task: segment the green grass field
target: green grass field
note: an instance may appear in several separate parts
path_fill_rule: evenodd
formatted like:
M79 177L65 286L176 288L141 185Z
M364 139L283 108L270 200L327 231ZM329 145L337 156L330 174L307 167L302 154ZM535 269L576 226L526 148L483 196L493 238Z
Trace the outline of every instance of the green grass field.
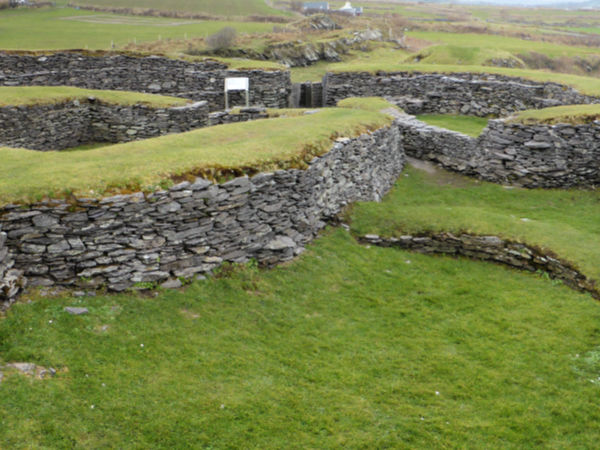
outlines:
M33 105L61 103L78 99L83 101L89 97L94 97L99 100L107 103L127 105L140 104L156 107L163 107L182 106L191 102L181 98L158 95L124 91L95 90L61 86L26 86L24 87L0 87L0 106L15 105Z
M76 0L71 3L78 5L88 5L102 7L131 8L156 9L156 10L197 13L202 13L217 16L236 16L261 15L265 16L272 15L289 15L289 13L268 6L264 0L170 0L168 3L161 0Z
M214 33L225 27L233 27L240 33L268 32L272 30L272 23L213 21L205 21L120 15L79 10L68 8L41 8L32 9L0 10L1 31L0 36L0 49L13 49L28 50L82 48L97 49L111 49L111 42L118 48L136 42L203 37Z
M445 115L428 114L424 115L418 115L417 118L422 121L432 125L463 133L473 137L479 136L488 123L488 119L484 118L468 116L452 115Z
M180 177L192 174L218 178L222 173L253 173L257 171L293 167L304 167L308 160L329 150L332 140L340 136L353 136L387 125L391 120L387 115L376 112L345 108L328 108L311 115L255 121L210 127L184 133L104 147L93 150L62 152L43 152L21 149L0 148L0 204L24 201L35 201L47 196L64 196L66 192L89 198L123 190L152 190L173 177Z
M359 247L345 231L332 230L312 245L302 257L288 265L267 271L245 268L226 278L194 283L182 292L164 292L153 298L131 295L84 298L36 298L32 304L16 304L0 322L0 362L25 361L59 369L56 378L36 381L7 371L0 386L1 448L187 448L191 442L197 448L483 448L504 447L593 448L597 442L600 411L597 407L600 345L600 307L594 300L543 278L484 263L418 255L390 249ZM69 305L87 306L91 314L72 317L62 309Z
M495 235L547 249L572 262L588 277L600 281L600 231L597 225L600 218L600 193L596 190L553 190L509 188L464 177L440 170L433 174L408 167L390 194L380 203L359 203L354 210L352 227L354 233L362 235L369 233L396 237L409 233L448 231L454 233L465 232L486 235Z

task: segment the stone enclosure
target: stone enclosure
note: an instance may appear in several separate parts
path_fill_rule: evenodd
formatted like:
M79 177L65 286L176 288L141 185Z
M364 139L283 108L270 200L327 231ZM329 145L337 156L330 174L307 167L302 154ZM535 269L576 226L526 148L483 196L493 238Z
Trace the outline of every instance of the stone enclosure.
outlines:
M344 98L373 96L386 97L410 114L436 113L441 114L459 114L479 116L506 116L519 110L544 108L561 105L599 103L599 98L583 95L572 88L554 83L534 81L501 75L462 73L447 74L411 72L379 72L375 74L364 72L352 72L348 73L328 73L323 80L323 104L331 107Z
M206 102L196 102L186 106L166 108L157 108L141 105L119 105L102 102L91 97L84 99L49 105L41 105L0 107L0 146L17 147L38 150L61 150L86 144L107 142L112 143L126 142L138 139L145 139L169 133L178 133L209 125L209 114Z
M526 125L493 119L478 139L425 124L404 114L391 125L353 139L339 139L328 153L312 161L307 170L287 170L240 178L218 185L201 179L149 194L138 193L96 200L49 201L28 206L8 205L0 207L0 301L8 304L23 284L22 271L32 285L94 287L105 286L117 292L139 283L178 284L177 278L189 278L209 272L225 261L240 262L253 258L266 265L288 260L302 251L304 245L347 204L359 200L379 200L392 186L403 167L405 155L439 162L443 167L492 181L536 187L595 186L599 182L598 124L572 125ZM123 110L94 101L40 108L31 118L36 124L62 117L97 142L98 134L121 140L144 137L150 133L177 132L189 127L221 124L267 117L263 107L243 109L236 112L208 112L222 107L223 77L233 74L217 62L172 61L165 58L104 54L96 57L72 52L43 56L1 54L0 59L0 85L64 84L97 89L122 89L161 93L207 101L179 109L173 108L151 112L138 106ZM503 116L519 110L568 104L600 102L598 98L582 95L570 88L552 83L540 83L495 75L398 73L328 74L311 95L322 90L323 103L330 106L349 96L384 96L412 113L437 112ZM291 90L288 72L234 72L251 78L251 102L260 106L285 107ZM15 146L48 148L48 131L25 138L18 120L0 133L6 141L10 132ZM432 236L432 251L443 251L452 242L453 253L479 257L464 241ZM552 259L538 266L565 276L580 288L588 282L564 262L555 267ZM65 147L81 145L82 136L57 126L54 141ZM502 261L516 243L505 243L493 260ZM411 237L405 248L427 250L419 237ZM10 114L23 113L17 107Z
M154 56L99 52L78 52L74 51L40 55L12 52L0 52L0 86L53 86L64 85L91 89L124 90L169 95L207 102L210 111L216 111L225 109L223 85L225 77L248 77L250 81L250 101L251 105L279 108L287 107L291 88L290 75L288 71L242 70L229 70L225 64L212 60L190 61ZM242 96L232 92L232 105L243 105Z

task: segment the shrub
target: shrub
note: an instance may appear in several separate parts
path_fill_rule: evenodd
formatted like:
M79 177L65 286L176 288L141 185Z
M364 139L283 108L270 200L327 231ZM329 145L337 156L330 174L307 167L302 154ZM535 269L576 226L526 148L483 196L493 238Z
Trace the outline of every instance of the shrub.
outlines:
M216 50L228 48L232 46L235 40L236 34L236 30L231 27L225 27L219 31L207 37L206 42L207 45L210 50Z

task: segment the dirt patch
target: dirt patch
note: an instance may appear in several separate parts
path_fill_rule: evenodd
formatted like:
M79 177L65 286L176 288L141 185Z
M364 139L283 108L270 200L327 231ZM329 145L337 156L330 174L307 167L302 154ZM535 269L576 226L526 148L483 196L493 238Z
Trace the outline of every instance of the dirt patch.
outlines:
M417 169L423 171L426 175L427 181L434 183L439 186L464 187L470 187L479 184L480 181L461 175L443 169L431 162L419 160L414 158L407 157L406 160L408 164Z

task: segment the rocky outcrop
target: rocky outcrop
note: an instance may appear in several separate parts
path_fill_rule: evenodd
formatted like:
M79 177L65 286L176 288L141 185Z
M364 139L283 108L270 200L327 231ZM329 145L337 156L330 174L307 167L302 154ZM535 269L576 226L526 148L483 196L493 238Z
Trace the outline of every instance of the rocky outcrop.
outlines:
M305 67L316 63L320 61L339 62L350 50L359 48L369 41L379 41L383 38L380 30L366 30L359 32L354 32L351 36L325 41L310 42L292 41L268 45L263 50L241 49L232 48L220 50L214 53L219 56L230 57L241 57L253 59L275 61L288 67Z
M0 223L7 234L7 246L15 255L14 267L24 271L32 285L103 286L119 291L138 283L152 284L181 277L188 278L210 271L225 261L243 262L253 258L266 265L288 260L302 251L303 247L324 226L327 219L335 215L348 203L360 200L377 201L390 189L403 167L404 157L397 125L392 125L353 139L338 139L329 152L313 160L306 170L290 169L238 178L222 184L213 184L203 179L179 184L166 191L116 196L99 200L82 198L70 201L48 201L29 206L9 205L0 209Z
M2 228L0 224L0 310L1 310L9 306L16 297L20 290L25 287L26 281L21 270L14 269L14 260L12 255L9 251L8 247L6 243L7 238L6 233L2 232Z
M398 238L387 238L376 235L366 235L359 238L359 242L385 247L393 247L428 254L443 254L469 257L473 259L496 262L519 269L534 272L539 271L547 274L551 277L562 281L571 288L592 294L595 298L600 299L600 292L593 281L580 272L574 265L559 258L551 252L535 247L494 236L482 236L474 235L445 233L441 232L419 236L405 235Z
M117 143L149 138L170 133L179 133L208 125L208 108L206 102L198 102L185 106L166 108L157 108L141 105L120 105L105 103L90 97L86 99L56 104L0 107L0 146L17 147L39 150L61 150L91 143Z
M114 53L94 53L60 52L41 56L32 54L0 52L0 86L52 86L63 85L94 89L126 90L176 96L200 101L207 100L210 111L225 110L224 89L224 78L229 77L248 77L250 81L250 101L252 105L279 108L287 107L291 88L290 73L285 71L242 70L228 70L226 64L209 60L193 62L156 56L144 56ZM241 95L232 95L231 104L236 105L243 104Z
M480 116L505 116L519 110L536 109L559 105L572 104L599 103L600 98L583 95L570 87L554 83L544 83L507 76L487 74L457 73L450 75L435 73L405 72L379 72L375 74L354 72L347 73L328 73L323 79L324 105L334 106L340 100L349 97L384 96L411 114L435 113L440 114L458 114Z
M525 125L503 120L491 120L479 137L475 138L456 132L426 124L411 116L399 118L398 123L407 155L419 159L433 161L448 169L467 175L476 176L484 180L533 188L563 188L577 186L593 187L600 184L600 148L597 143L597 138L600 134L600 124L594 123L578 125L559 124L555 125Z

